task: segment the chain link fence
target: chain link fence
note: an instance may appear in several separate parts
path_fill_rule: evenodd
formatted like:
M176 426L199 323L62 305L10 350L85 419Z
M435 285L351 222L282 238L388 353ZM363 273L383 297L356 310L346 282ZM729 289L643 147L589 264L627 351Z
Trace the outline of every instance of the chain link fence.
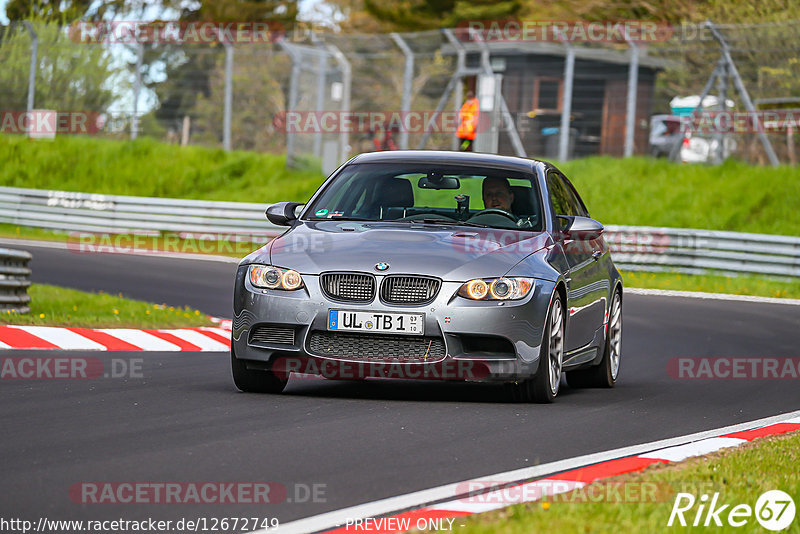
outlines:
M457 149L458 110L470 90L477 96L481 107L475 150L563 160L598 154L621 156L650 153L684 161L715 162L732 157L759 164L796 164L795 144L800 108L800 38L798 20L766 25L687 25L659 29L654 39L643 39L615 26L599 39L576 38L572 27L557 28L548 39L526 38L505 31L495 35L476 27L398 34L354 34L304 31L271 33L264 39L211 39L201 43L86 38L81 27L60 28L42 24L15 24L0 29L0 132L36 133L24 114L38 110L56 111L57 134L88 134L122 139L149 137L170 143L287 154L288 165L322 167L327 173L353 154L371 150L404 148ZM747 114L734 128L720 119L735 113Z
M670 40L651 48L650 54L668 62L668 67L658 78L655 99L658 109L668 109L670 101L676 96L699 95L709 83L710 106L715 110L730 112L723 117L732 119L731 125L709 113L707 122L710 126L698 125L697 129L728 155L756 164L783 163L797 165L795 146L800 118L800 25L797 20L779 23L736 25L716 24L712 27L700 24L683 25ZM743 92L737 87L736 74L754 107L748 111ZM758 137L761 132L767 137L769 148ZM711 81L715 68L720 68L720 75ZM761 122L753 125L753 115ZM769 151L776 153L772 159Z

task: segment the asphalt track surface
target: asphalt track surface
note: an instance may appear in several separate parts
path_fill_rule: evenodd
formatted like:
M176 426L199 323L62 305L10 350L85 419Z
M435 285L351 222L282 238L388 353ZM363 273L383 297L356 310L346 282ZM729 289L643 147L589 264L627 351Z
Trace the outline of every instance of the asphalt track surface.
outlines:
M564 387L553 406L506 403L502 388L490 385L399 381L338 382L319 379L292 380L283 396L238 394L231 381L227 353L83 353L110 363L111 358L142 358L142 378L79 380L1 380L0 385L0 467L2 474L0 517L76 519L178 519L182 517L277 517L282 523L339 508L474 477L743 422L800 408L798 380L681 380L668 376L667 361L680 356L797 357L800 306L627 295L624 304L623 362L620 381L614 390L574 390ZM188 304L211 314L229 317L235 264L136 256L75 254L65 250L25 247L33 252L33 281L104 291L176 305ZM183 482L280 482L304 501L306 487L316 484L325 491L316 502L283 502L267 505L142 505L138 504L84 505L73 503L68 494L71 484L88 481Z

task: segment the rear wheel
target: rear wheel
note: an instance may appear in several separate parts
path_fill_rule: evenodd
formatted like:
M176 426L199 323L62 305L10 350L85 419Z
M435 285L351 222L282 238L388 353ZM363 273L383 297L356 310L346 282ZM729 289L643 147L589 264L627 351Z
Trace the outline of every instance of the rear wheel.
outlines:
M596 387L613 388L619 376L622 327L621 304L621 295L619 291L615 291L610 309L608 327L603 357L600 364L591 368L567 372L567 383L572 387L579 388Z
M284 389L288 382L288 378L284 379L279 378L274 372L267 370L260 370L248 369L244 360L238 359L235 355L232 341L231 346L231 367L233 380L236 387L243 392L252 393L281 393Z
M538 367L535 377L509 385L510 394L515 402L526 402L549 403L553 402L558 393L561 379L563 359L564 325L563 305L560 298L556 296L551 304L545 323Z

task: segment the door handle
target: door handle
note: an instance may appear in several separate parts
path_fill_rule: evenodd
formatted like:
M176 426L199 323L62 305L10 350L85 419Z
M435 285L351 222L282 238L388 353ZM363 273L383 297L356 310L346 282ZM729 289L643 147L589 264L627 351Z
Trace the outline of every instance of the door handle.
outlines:
M596 261L602 256L602 251L598 250L596 250L592 252L592 259Z

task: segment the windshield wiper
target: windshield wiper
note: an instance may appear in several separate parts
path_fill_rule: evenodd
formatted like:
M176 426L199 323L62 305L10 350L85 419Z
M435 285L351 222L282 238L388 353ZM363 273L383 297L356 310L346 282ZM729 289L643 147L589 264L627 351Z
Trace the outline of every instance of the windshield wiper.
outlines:
M448 219L440 218L423 218L425 219L411 220L406 222L414 223L437 224L457 225L462 226L467 226L485 228L489 228L489 226L482 224L464 221L457 221Z
M351 221L374 222L404 223L439 224L454 225L463 226L467 226L485 228L490 228L490 226L482 224L464 221L459 221L443 218L428 218L411 220L393 219L374 219L357 217L338 216L322 219L310 219L310 221L318 222L321 221Z
M332 217L322 218L307 219L310 221L318 222L323 221L353 221L374 222L378 222L374 219L359 217L337 216Z

